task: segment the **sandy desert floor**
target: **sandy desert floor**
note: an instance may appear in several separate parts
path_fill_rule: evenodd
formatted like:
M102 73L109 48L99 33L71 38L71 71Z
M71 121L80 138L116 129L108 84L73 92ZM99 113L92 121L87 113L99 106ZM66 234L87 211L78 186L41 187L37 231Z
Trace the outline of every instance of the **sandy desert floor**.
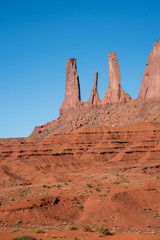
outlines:
M119 128L102 127L79 130L71 133L65 134L54 135L39 142L27 139L0 139L0 240L10 240L14 237L26 234L32 235L39 239L47 240L52 238L63 239L90 239L135 240L155 240L160 238L160 125L157 123L141 123ZM106 226L113 235L104 235L97 230L102 226ZM35 233L34 230L40 228L44 233ZM86 231L88 226L92 231ZM76 226L77 230L70 230Z

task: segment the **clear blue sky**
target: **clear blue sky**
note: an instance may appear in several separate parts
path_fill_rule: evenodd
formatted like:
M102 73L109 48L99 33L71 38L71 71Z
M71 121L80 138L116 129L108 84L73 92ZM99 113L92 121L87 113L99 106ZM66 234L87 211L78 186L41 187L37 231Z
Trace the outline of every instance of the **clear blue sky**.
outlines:
M124 90L128 92L133 98L137 97L146 63L147 63L149 54L152 49L154 42L160 39L160 1L137 0L133 1L80 0L0 0L0 114L0 137L15 137L28 136L32 131L36 125L40 125L57 118L59 114L59 108L64 98L65 90L65 67L67 59L72 57L77 58L77 66L80 79L81 95L83 102L88 100L93 83L95 70L99 72L99 84L98 89L101 100L107 88L108 84L108 55L110 51L116 51L120 65L121 77L121 84Z

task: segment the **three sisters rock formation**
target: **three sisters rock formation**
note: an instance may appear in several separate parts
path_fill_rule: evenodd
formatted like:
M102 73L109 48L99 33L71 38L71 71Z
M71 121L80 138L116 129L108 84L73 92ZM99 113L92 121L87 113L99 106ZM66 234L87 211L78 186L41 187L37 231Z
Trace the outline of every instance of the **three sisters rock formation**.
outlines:
M86 102L81 102L79 78L77 71L76 63L76 59L72 58L67 61L66 68L66 72L65 95L65 99L60 107L60 115L64 113L69 111L70 109L74 109L86 107L91 107L95 106L98 107L102 107L109 106L113 104L124 103L133 100L122 88L120 83L121 79L120 72L120 67L117 58L117 54L114 52L109 52L109 85L105 94L103 100L100 100L97 89L98 79L98 72L95 73L94 83L89 100ZM147 100L152 99L156 99L156 100L160 98L160 40L153 45L153 49L150 54L148 63L147 63L146 67L142 81L141 87L138 95L138 99Z

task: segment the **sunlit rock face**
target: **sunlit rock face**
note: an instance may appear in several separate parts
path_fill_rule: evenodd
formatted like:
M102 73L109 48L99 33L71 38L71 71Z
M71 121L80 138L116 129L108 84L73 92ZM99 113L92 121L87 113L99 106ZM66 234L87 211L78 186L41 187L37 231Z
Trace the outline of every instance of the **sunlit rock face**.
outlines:
M117 58L117 54L114 52L110 52L109 55L109 85L103 99L102 104L108 104L121 102L125 102L131 99L131 98L128 93L125 93L122 88L120 84L121 77L120 74L120 67Z
M148 64L147 62L146 66L143 77L140 90L139 92L138 99L159 99L160 97L160 40L156 42L155 43L153 46L153 50L150 52Z
M108 105L115 104L121 102L126 102L132 99L122 88L120 82L121 81L120 68L117 58L117 54L114 52L110 52L109 55L109 62L108 60L109 68L109 85L105 94L103 100L100 100L98 93L97 87L98 85L98 72L95 73L94 83L93 86L89 100L87 102L83 102L81 101L80 92L80 87L76 64L76 59L72 58L67 61L66 68L66 72L65 93L65 99L61 105L60 108L60 115L71 110L80 108L82 109L88 107L105 107Z
M66 74L65 91L65 99L61 105L60 108L60 113L63 113L67 111L72 108L76 108L80 103L81 102L80 91L79 78L77 73L76 60L75 58L72 58L68 60L66 66Z
M88 103L90 106L95 105L96 105L96 106L100 104L100 101L97 89L98 81L98 72L96 72L95 75L93 88L92 88L90 97L88 101Z

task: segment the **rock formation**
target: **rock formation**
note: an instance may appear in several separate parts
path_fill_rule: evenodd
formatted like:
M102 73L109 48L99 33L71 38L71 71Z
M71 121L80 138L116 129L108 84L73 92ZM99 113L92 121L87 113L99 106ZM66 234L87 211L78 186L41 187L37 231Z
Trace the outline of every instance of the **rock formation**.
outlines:
M104 107L102 106L110 105L115 103L124 102L125 102L132 99L131 98L128 94L124 92L120 84L120 69L119 64L117 60L117 54L114 52L110 52L109 57L109 86L102 101L100 100L97 89L98 77L98 72L95 73L94 83L89 100L85 103L81 102L80 93L79 78L77 72L76 63L76 59L72 58L67 61L66 70L65 96L65 99L60 107L60 115L66 112L71 109L76 109L80 107L87 108L85 107L98 106Z
M60 114L67 111L72 108L76 108L80 103L81 102L80 91L79 78L77 73L76 60L75 58L72 58L68 60L66 66L66 74L65 91L65 99L60 107Z
M156 99L160 98L160 40L154 43L156 44L153 45L153 49L150 54L148 64L147 62L146 66L143 77L141 87L139 92L138 99Z
M110 52L109 55L109 87L108 87L103 99L102 104L109 104L121 102L125 102L131 99L131 98L128 94L124 92L120 84L120 69L119 64L117 60L117 54L114 52Z
M99 105L100 101L97 89L98 79L98 72L96 72L95 75L93 88L92 88L90 97L88 101L89 105Z

